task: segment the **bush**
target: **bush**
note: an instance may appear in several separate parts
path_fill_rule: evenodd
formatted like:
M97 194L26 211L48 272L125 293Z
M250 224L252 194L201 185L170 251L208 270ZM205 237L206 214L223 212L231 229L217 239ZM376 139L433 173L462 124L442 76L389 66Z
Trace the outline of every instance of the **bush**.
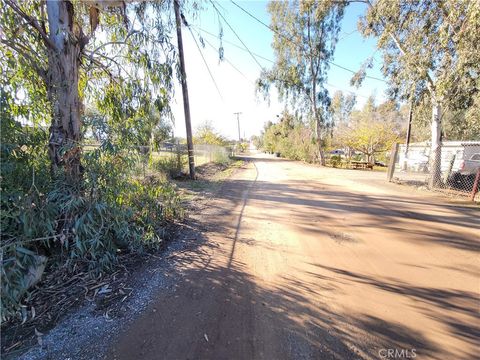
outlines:
M170 178L174 178L178 176L183 172L188 162L187 157L182 155L179 153L175 156L168 156L152 159L151 164L151 168L164 174Z
M335 168L341 165L342 160L340 155L332 155L329 161L331 166Z
M247 151L249 144L245 142L242 142L237 145L238 152L243 153Z
M294 160L299 160L307 162L314 162L318 151L314 139L314 135L310 127L292 115L284 113L279 123L275 124L271 123L265 128L262 141L264 150L271 153L279 154L283 157Z
M2 255L1 273L2 277L1 312L2 321L21 316L20 308L29 288L37 281L47 262L49 267L68 266L72 271L79 263L90 272L95 273L110 269L117 261L119 253L126 251L139 252L160 246L164 238L165 227L168 222L183 216L180 200L172 184L153 177L139 179L134 172L138 157L137 153L106 144L97 149L85 153L83 159L84 173L81 191L74 189L68 185L60 172L52 179L48 170L48 162L44 152L36 152L32 146L19 143L14 152L2 147L1 247ZM12 182L12 176L23 176Z
M227 148L223 147L219 147L213 151L212 161L219 164L226 164L230 163L230 160L229 151Z

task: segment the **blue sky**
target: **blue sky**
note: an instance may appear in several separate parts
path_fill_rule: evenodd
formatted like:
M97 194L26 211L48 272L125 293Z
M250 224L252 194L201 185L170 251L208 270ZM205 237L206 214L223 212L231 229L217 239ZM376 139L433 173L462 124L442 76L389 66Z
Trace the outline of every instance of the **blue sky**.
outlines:
M235 139L237 132L236 122L233 112L241 111L241 133L247 137L259 133L266 121L275 119L276 115L282 111L285 105L277 101L277 93L273 90L269 102L255 96L255 81L259 75L262 67L268 68L273 64L266 59L274 60L271 44L273 33L229 1L220 1L216 3L225 19L222 19L208 2L204 4L204 9L194 18L186 18L193 28L193 33L198 43L201 36L205 41L205 48L200 47L221 94L217 90L188 29L184 27L183 34L193 129L208 120L221 134ZM342 23L342 27L333 62L356 71L367 57L374 56L374 67L368 70L368 75L384 79L381 70L381 54L376 49L376 39L364 39L357 30L358 17L365 12L365 5L354 3L347 7ZM386 83L367 78L360 89L349 87L352 73L331 65L329 72L327 88L332 96L336 90L350 91L357 93L357 107L361 106L369 95L374 94L378 103L385 99ZM266 9L267 1L237 1L239 5L265 23L270 25L270 16ZM177 86L173 109L176 120L175 135L185 136L183 108L180 88ZM220 25L223 29L223 42L225 61L219 62L218 54ZM260 55L255 57L259 64L253 59L227 24L226 20L252 53Z

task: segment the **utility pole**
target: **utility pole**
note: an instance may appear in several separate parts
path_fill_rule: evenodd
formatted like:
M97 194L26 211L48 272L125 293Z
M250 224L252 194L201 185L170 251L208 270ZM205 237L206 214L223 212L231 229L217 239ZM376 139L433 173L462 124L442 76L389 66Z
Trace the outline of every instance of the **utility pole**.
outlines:
M237 116L238 133L238 140L240 144L241 141L240 124L239 119L239 115L243 113L240 112L236 112L233 114Z
M193 148L192 133L190 113L188 93L188 89L187 85L186 76L184 56L183 49L183 43L181 29L181 19L179 5L179 0L174 0L174 7L176 23L177 37L179 51L181 78L185 119L187 140L188 157L189 165L189 174L191 179L194 180L195 178L194 150Z
M408 164L408 154L410 142L411 134L411 130L413 115L413 98L411 95L410 102L408 124L406 136L406 140L404 156L404 165L403 163L404 170L407 170Z
M406 138L406 150L405 150L407 153L409 148L411 135L411 130L413 115L413 99L410 100L409 114L407 131Z

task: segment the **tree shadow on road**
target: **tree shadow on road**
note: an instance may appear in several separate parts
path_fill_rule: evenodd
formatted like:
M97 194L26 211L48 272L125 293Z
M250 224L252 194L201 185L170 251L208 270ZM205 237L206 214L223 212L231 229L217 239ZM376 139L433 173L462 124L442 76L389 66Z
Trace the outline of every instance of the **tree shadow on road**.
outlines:
M190 251L174 257L179 280L171 293L159 293L156 300L139 320L135 321L114 348L110 358L123 359L133 358L218 359L336 359L379 358L380 349L414 349L421 358L444 359L450 356L419 331L396 322L388 321L368 314L358 313L340 314L329 307L330 295L336 291L335 283L352 282L370 286L382 291L391 292L412 299L426 307L448 309L453 318L441 319L454 335L473 342L479 330L474 326L453 320L456 312L469 316L476 316L474 295L464 292L416 287L401 283L374 278L316 264L333 276L315 273L316 280L310 283L285 274L280 284L260 285L246 265L234 258L236 242L255 247L260 245L257 240L239 237L243 211L247 201L262 201L265 213L260 215L257 221L265 221L269 216L269 209L285 205L307 209L310 215L317 209L326 209L333 213L352 213L373 215L374 221L367 225L396 229L405 217L413 217L429 226L439 221L463 227L473 221L468 214L458 213L458 218L425 216L402 210L402 202L410 200L375 197L338 190L311 190L305 181L277 184L228 179L216 196L221 200L212 203L201 222L196 223L200 232L208 233L209 239L200 235ZM439 234L437 239L420 233L420 241L476 252L478 246L471 238L459 239ZM217 246L215 235L231 242L231 247L227 248ZM473 359L477 357L465 349L463 359ZM305 225L304 231L323 231L309 228ZM307 215L300 211L295 220ZM235 208L237 212L232 224L232 212ZM279 221L292 221L292 219L275 219ZM393 209L392 202L399 203Z
M281 206L289 206L299 210L295 218L300 224L303 218L310 220L317 213L321 213L323 218L318 220L325 222L337 215L341 215L348 219L356 215L365 215L370 218L360 224L351 223L353 229L360 227L367 227L409 233L415 236L415 241L429 245L446 246L474 252L480 252L480 236L468 235L458 233L454 227L448 231L438 228L438 225L458 227L468 229L480 229L480 224L478 220L479 210L440 204L432 204L402 197L386 195L370 195L345 191L340 187L335 191L319 182L299 180L281 184L257 181L250 194L249 200L261 202L266 214L271 210ZM240 197L243 190L251 186L251 182L242 180L229 180L224 185L228 192L221 192L218 196L234 203ZM419 225L412 229L405 225L405 221L415 220ZM332 216L325 216L328 212Z
M377 359L382 348L414 349L424 357L435 358L438 349L419 332L407 327L363 314L350 313L348 317L333 312L319 293L307 284L292 280L282 282L282 286L260 287L242 263L234 260L230 265L219 266L211 264L211 257L207 251L199 254L193 253L175 259L182 270L180 280L172 293L160 293L157 299L120 339L111 354L111 358L122 359L140 358L147 359L211 359L353 359L367 358ZM313 290L315 297L310 296Z
M327 235L333 232L321 227L338 216L367 215L369 220L357 226L405 232L415 237L415 242L474 252L479 250L479 241L472 236L462 236L437 229L439 224L480 229L474 210L426 203L416 198L382 195L369 195L359 192L347 191L310 180L297 180L280 183L231 179L224 181L220 190L214 195L220 200L212 202L203 214L203 221L193 222L195 231L208 234L208 239L200 235L190 250L174 258L179 279L173 291L159 293L156 300L139 320L135 321L114 348L110 358L123 359L135 358L150 359L164 358L179 359L336 359L379 358L380 349L415 349L420 358L445 359L452 355L445 349L430 341L421 331L364 313L343 314L332 311L329 302L333 300L338 285L352 283L395 294L414 301L424 314L443 323L451 334L473 344L478 338L478 327L456 319L456 314L474 318L478 316L477 299L475 294L455 290L437 289L415 286L390 279L376 278L318 264L312 264L322 269L322 273L312 272L307 274L313 282L297 279L289 274L283 276L280 284L261 284L252 276L248 267L234 257L238 241L244 246L271 246L255 239L239 236L244 209L248 202L261 203L263 212L253 217L256 222L268 221L274 209L281 207L291 207L292 216L274 220L279 223L293 222L303 231ZM316 216L317 212L322 214L316 227L302 219ZM404 229L404 220L413 220L421 224L414 229ZM216 236L231 242L231 247L217 246ZM477 355L464 348L462 359L474 359ZM451 315L437 319L438 308ZM435 210L432 215L424 211L424 207ZM349 245L356 246L353 240Z

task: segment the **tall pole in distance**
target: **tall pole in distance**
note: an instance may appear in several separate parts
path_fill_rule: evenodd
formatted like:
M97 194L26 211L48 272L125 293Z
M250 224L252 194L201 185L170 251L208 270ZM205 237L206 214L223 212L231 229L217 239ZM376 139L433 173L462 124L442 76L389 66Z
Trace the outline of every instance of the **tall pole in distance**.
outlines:
M183 43L181 29L181 22L179 6L179 0L174 0L174 7L176 23L177 37L179 52L182 90L186 129L187 141L188 156L189 166L189 173L191 180L195 179L195 173L194 154L192 137L192 133L190 113L188 91L186 76L184 56L183 49Z
M408 165L408 155L410 143L411 135L411 131L413 115L413 99L411 95L410 100L410 105L409 110L408 123L406 137L406 141L404 155L404 160L403 169L407 171Z
M238 135L238 140L240 144L241 141L240 124L239 119L239 115L243 113L240 112L236 112L233 114L237 116Z
M411 131L413 115L413 101L411 98L410 102L409 111L408 124L406 138L406 143L405 152L407 153L409 148L411 135Z

